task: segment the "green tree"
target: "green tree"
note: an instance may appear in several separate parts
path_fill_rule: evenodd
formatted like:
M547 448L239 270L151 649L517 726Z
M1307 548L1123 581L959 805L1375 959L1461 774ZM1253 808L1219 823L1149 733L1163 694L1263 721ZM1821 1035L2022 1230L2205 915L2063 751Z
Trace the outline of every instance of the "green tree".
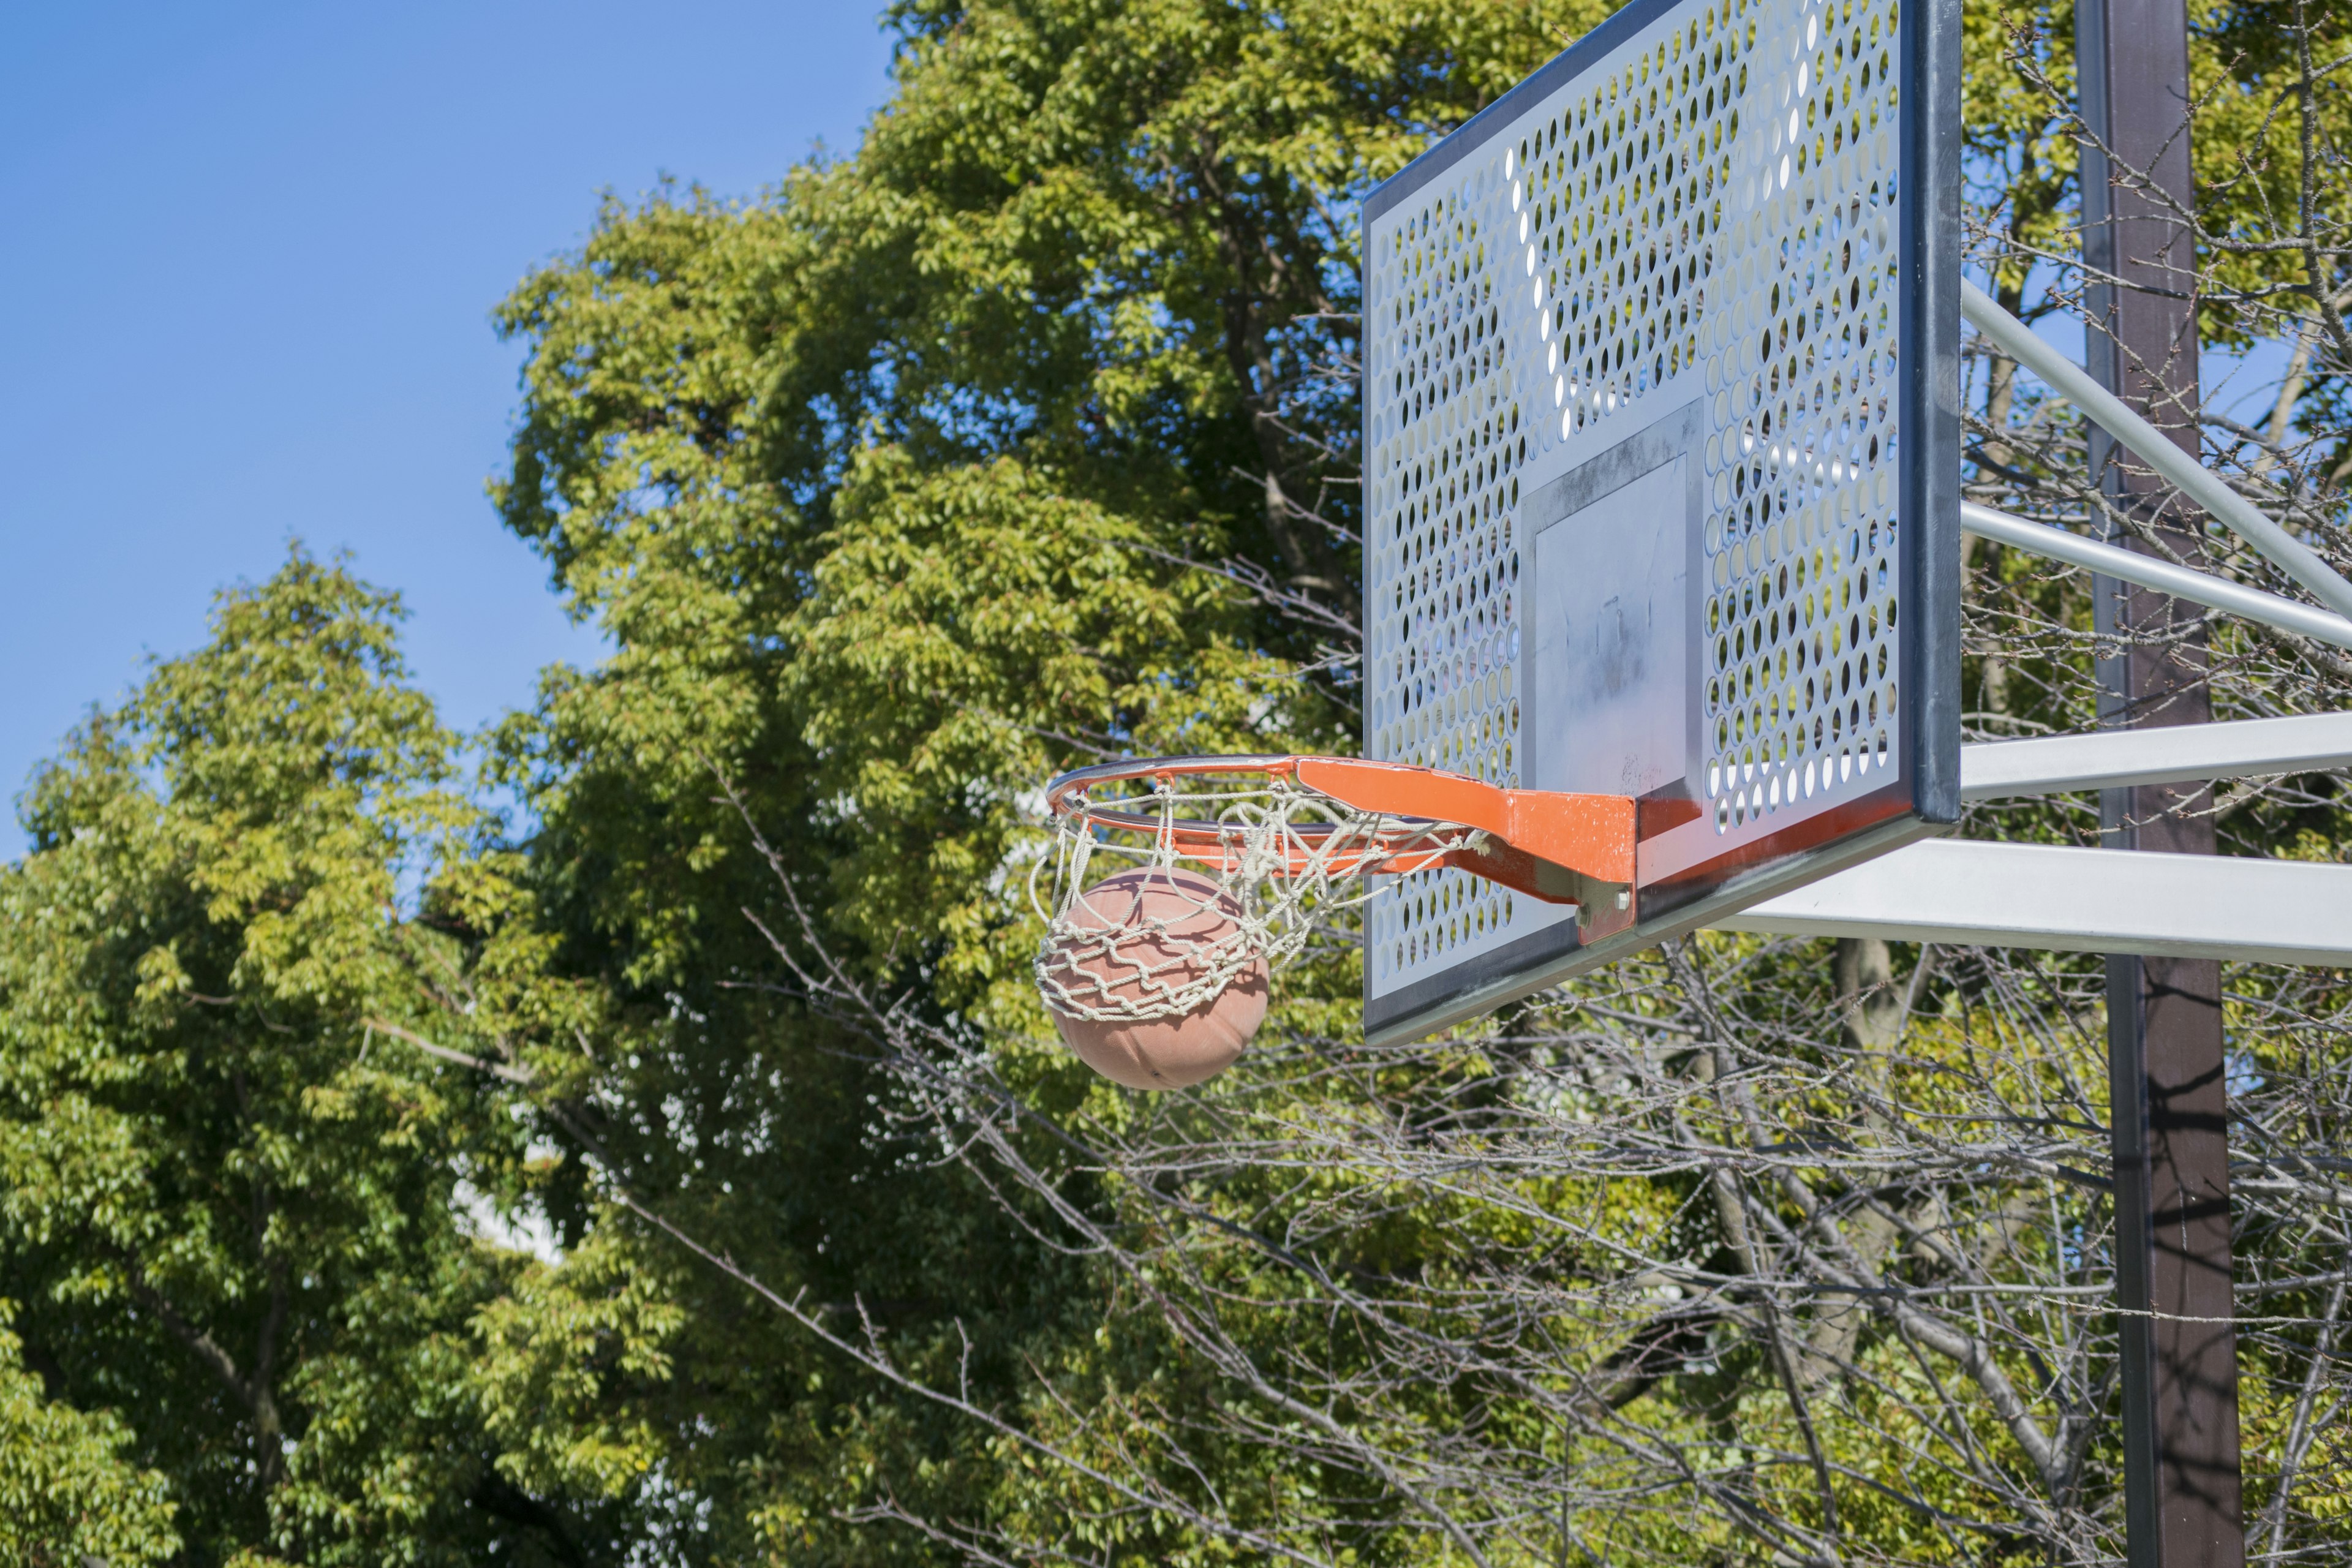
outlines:
M604 208L583 247L525 279L498 318L528 353L522 412L496 505L614 650L593 670L557 669L494 737L494 783L520 790L524 835L502 843L397 658L393 599L308 558L222 601L212 642L85 727L25 801L34 852L0 875L0 1257L22 1340L0 1345L0 1471L122 1561L245 1562L1336 1563L1871 1561L2113 1556L2112 1322L2101 1319L2098 1005L2091 965L1748 940L1699 941L1413 1051L1361 1051L1353 953L1331 950L1286 978L1263 1048L1213 1091L1147 1100L1096 1081L1059 1049L1028 982L1038 783L1061 766L1127 752L1351 750L1359 716L1355 203L1602 15L1607 0L1308 1L1277 10L1196 0L907 0L893 98L851 160L807 164L747 204L674 190ZM2247 1408L2280 1542L2340 1555L2342 1237L2323 1206L2247 1199L2244 1247L2278 1321L2247 1353ZM2264 288L2315 289L2340 253L2272 246L2259 225L2310 184L2285 98L2342 118L2286 4L2201 11L2196 67L2232 134L2198 143L2228 289L2208 333L2260 337ZM1968 102L1985 259L2021 306L2070 243L2065 7L1969 14ZM2299 1199L2347 1125L2339 985L2246 980L2237 1024L2268 1192ZM2040 639L1978 685L2004 723L2084 722L2081 595L2021 560L1991 561L1978 626ZM2046 499L2080 437L2000 367L1977 399L1986 475ZM2234 796L2229 831L2252 852L2337 856L2342 803L2309 788ZM2228 650L2231 702L2340 707L2343 693L2261 642ZM2333 452L2326 332L2315 330L2292 418ZM478 1205L551 1220L557 1256L529 1258L472 1234ZM2004 826L2053 838L2079 826L2053 809ZM25 1510L27 1554L73 1538ZM2298 506L2341 505L2302 468Z
M1028 995L1023 875L1035 851L1034 789L1055 768L1121 752L1352 747L1357 639L1355 204L1364 191L1605 15L1607 4L1298 5L901 4L896 91L852 160L804 166L743 205L678 190L605 209L583 250L525 280L499 319L529 350L522 416L498 504L616 652L594 672L555 672L501 752L538 815L528 855L557 971L605 987L612 1007L541 1131L567 1150L560 1203L577 1252L499 1307L489 1375L500 1410L560 1409L535 1444L612 1477L661 1466L754 1547L805 1561L947 1560L976 1549L1166 1562L1276 1553L1428 1560L1554 1550L1546 1487L1672 1505L1607 1510L1616 1548L1665 1561L1837 1549L1895 1557L2098 1550L2114 1517L2094 1332L2060 1357L2021 1328L1982 1354L1964 1334L1816 1293L1771 1305L1775 1279L1822 1285L1807 1226L1832 1227L1862 1272L1923 1288L1959 1267L1990 1293L2083 1286L2102 1212L2055 1186L2037 1231L1997 1183L1955 1197L1947 1257L1830 1168L1702 1184L1689 1173L1765 1133L1801 1147L1832 1121L1914 1181L1920 1127L2022 1100L2071 1128L2095 1124L2089 972L1953 959L1908 973L1886 952L1709 942L1574 997L1376 1072L1351 1059L1350 959L1293 977L1265 1051L1233 1096L1141 1105L1072 1070ZM1995 281L2020 306L2067 257L2074 200L2066 8L1969 13L1969 143L1980 231L2009 246ZM1448 1175L1568 1131L1529 1110L1568 1061L1618 1084L1682 1163L1643 1175ZM1998 365L1979 438L2022 472L2080 460ZM2216 44L2255 12L2202 13L2198 68L2241 124L2277 77L2277 46L2241 70ZM2081 651L2050 644L2016 665L2035 685L1985 702L2017 723L2068 722ZM2084 601L2027 563L1996 560L2032 614L2064 626ZM2222 219L2293 184L2284 164L2223 190L2228 138L2203 164ZM1726 1283L1655 1313L1638 1255ZM1717 1072L1781 1085L1743 1109L1711 1088ZM890 1055L911 1041L935 1077L897 1076ZM2011 826L2063 837L2063 811Z
M121 1422L107 1413L86 1414L49 1398L40 1379L21 1364L17 1336L0 1327L0 1562L33 1568L75 1568L93 1559L126 1567L168 1560L180 1544L172 1524L175 1510L162 1475L138 1469L121 1456L131 1436ZM0 1303L0 1322L6 1321L5 1303Z
M745 826L755 822L818 930L860 972L911 986L925 1016L1003 1019L1026 1089L1067 1108L1099 1093L1051 1044L1028 987L1020 878L1003 869L1034 839L1023 800L1057 765L1128 749L1333 749L1353 745L1355 234L1349 195L1478 109L1605 7L1307 4L1270 18L1231 6L903 6L898 93L854 162L796 170L764 201L731 207L695 192L607 210L581 255L527 279L499 318L531 351L512 474L496 491L509 525L545 551L569 604L609 632L616 652L593 673L551 677L536 716L508 730L505 755L537 811L533 888L564 941L559 964L612 986L616 1036L597 1047L595 1146L558 1124L545 1133L790 1297L804 1292L852 1332L859 1302L877 1311L903 1363L1011 1406L1044 1396L1024 1366L1118 1368L1114 1400L1140 1438L1153 1398L1213 1403L1214 1379L1176 1365L1147 1323L1122 1321L1113 1283L1038 1242L971 1173L923 1160L866 1041L804 997L767 992L778 965L745 908L790 922ZM590 1202L566 1216L577 1236L605 1235L501 1322L500 1400L519 1408L554 1384L563 1324L611 1313L644 1328L633 1352L597 1360L582 1433L670 1433L655 1453L769 1546L859 1561L946 1549L862 1521L877 1507L941 1519L1054 1510L1059 1481L1027 1482L999 1433L847 1364L623 1212ZM627 1303L657 1288L679 1310L659 1332Z
M297 551L277 577L223 595L205 648L157 665L123 709L93 717L26 797L32 853L0 874L0 1271L19 1300L16 1329L51 1399L113 1415L98 1426L8 1385L14 1432L4 1452L37 1441L99 1498L116 1489L123 1561L176 1531L184 1562L466 1562L496 1546L582 1561L561 1511L505 1479L466 1382L472 1316L514 1276L521 1260L467 1235L457 1184L511 1189L522 1151L512 1121L488 1113L483 1075L421 1055L400 1037L462 1011L468 946L461 900L419 893L478 824L453 773L452 739L404 679L394 639L397 600ZM137 1474L100 1464L116 1443Z

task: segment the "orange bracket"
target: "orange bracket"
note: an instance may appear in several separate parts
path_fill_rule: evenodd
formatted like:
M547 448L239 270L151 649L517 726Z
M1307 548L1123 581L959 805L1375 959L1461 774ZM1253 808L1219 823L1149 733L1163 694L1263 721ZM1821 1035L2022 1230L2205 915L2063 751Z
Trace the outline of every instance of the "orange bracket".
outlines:
M1637 806L1633 797L1502 788L1462 775L1423 767L1349 758L1299 757L1288 763L1299 783L1357 809L1408 817L1435 818L1481 829L1491 837L1484 851L1453 851L1441 858L1444 862L1547 902L1577 904L1589 939L1633 924L1637 838Z

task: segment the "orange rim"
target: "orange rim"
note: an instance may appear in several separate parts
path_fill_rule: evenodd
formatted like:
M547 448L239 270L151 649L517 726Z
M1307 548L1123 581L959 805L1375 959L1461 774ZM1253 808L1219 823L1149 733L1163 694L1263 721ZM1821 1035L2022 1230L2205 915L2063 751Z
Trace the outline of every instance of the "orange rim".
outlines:
M1554 901L1572 901L1538 872L1538 862L1596 881L1628 887L1634 881L1635 804L1630 797L1508 789L1444 770L1351 758L1242 753L1122 760L1063 773L1047 787L1047 808L1059 820L1082 812L1089 824L1150 835L1182 858L1230 870L1240 870L1244 828L1203 818L1164 819L1146 797L1098 805L1085 795L1094 784L1227 774L1280 778L1377 820L1371 825L1322 822L1286 825L1286 861L1270 873L1296 875L1318 867L1328 871L1401 873L1441 867L1463 868ZM1454 831L1484 833L1488 838L1479 848L1432 841L1433 836ZM1328 847L1329 838L1353 835L1361 843Z

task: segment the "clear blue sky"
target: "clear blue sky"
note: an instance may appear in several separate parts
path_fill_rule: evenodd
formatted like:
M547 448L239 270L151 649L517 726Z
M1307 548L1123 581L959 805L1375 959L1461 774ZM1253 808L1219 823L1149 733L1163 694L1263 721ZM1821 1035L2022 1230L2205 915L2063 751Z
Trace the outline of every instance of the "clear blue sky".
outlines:
M0 799L9 799L91 703L118 701L146 659L198 645L215 589L271 573L296 535L321 554L348 547L362 574L406 595L411 663L450 721L468 728L529 700L541 666L596 658L597 642L560 615L537 559L499 528L483 493L510 426L520 356L492 335L488 310L530 267L580 242L604 187L634 198L667 173L729 195L752 195L823 142L845 153L887 91L887 43L866 4L509 0L151 4L10 5L0 21L0 196L9 216L0 264ZM23 849L12 809L0 812L0 858Z

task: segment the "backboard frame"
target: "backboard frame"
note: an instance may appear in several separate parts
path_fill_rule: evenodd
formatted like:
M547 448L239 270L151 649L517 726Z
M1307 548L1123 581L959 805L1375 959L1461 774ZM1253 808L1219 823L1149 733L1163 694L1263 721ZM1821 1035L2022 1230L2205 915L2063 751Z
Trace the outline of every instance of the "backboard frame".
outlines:
M1375 1043L1413 1038L1486 1012L1948 826L1959 812L1959 14L1957 0L1907 0L1895 10L1896 283L1896 457L1892 476L1903 616L1893 633L1901 651L1905 719L1892 775L1782 829L1750 837L1728 853L1642 885L1634 923L1588 941L1576 921L1558 921L1404 982L1376 983L1373 953L1367 951L1365 1033ZM1528 115L1592 72L1622 60L1624 49L1674 14L1714 9L1741 21L1771 11L1806 12L1802 1L1634 0L1368 195L1362 214L1368 325L1390 304L1379 287L1374 235L1384 217L1521 126ZM1530 473L1528 493L1510 492L1519 549L1531 555L1543 531L1571 514L1540 518L1548 494L1640 441L1653 449L1618 462L1635 479L1654 470L1660 451L1698 466L1693 405L1656 408L1617 440L1559 471ZM1380 439L1370 378L1388 372L1368 347L1364 446L1368 459L1368 537L1373 520L1370 461ZM1513 643L1509 689L1524 692L1535 649ZM1376 698L1384 674L1377 647L1368 656L1368 695ZM1372 745L1379 709L1367 701L1366 755L1394 756ZM1367 601L1387 590L1374 568L1367 537ZM1682 801L1644 801L1644 810L1687 811ZM1561 788L1554 780L1517 780L1528 787ZM1752 114L1745 134L1761 133Z

